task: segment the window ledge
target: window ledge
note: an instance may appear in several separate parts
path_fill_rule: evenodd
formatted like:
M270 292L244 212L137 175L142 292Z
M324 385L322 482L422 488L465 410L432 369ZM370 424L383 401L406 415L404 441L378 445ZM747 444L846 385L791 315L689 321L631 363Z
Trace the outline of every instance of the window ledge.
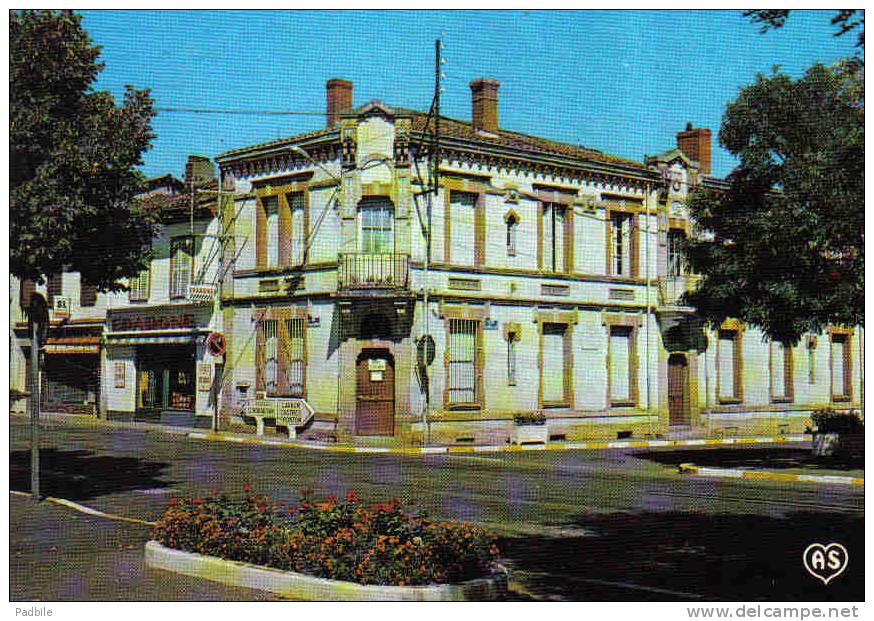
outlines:
M730 405L733 404L741 404L742 400L739 398L719 398L718 400L720 404Z

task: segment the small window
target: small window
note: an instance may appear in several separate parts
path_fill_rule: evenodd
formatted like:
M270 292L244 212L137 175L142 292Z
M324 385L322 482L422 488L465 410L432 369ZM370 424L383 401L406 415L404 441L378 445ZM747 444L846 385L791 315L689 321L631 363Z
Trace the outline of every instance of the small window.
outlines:
M507 254L511 256L515 256L517 247L517 238L518 222L515 215L510 215L506 221L506 246Z
M516 368L517 346L518 334L515 332L509 332L507 338L507 379L508 385L515 386L516 384Z

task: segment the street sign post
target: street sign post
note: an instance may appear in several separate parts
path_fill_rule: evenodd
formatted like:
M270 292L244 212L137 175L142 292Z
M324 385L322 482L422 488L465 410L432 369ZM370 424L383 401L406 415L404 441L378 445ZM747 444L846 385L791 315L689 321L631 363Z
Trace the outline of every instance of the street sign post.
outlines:
M31 338L30 408L31 456L31 495L34 502L40 502L39 451L40 356L41 346L46 340L49 319L48 310L45 300L40 296L33 296L31 304L28 310L28 315Z

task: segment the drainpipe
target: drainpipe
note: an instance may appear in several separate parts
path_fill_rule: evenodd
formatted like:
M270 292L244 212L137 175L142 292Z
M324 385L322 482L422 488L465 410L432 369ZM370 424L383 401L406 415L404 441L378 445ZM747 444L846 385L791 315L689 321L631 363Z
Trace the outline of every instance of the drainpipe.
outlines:
M646 364L646 411L648 417L651 409L651 383L650 376L651 372L650 355L651 292L650 249L651 240L650 185L646 182L645 187L646 223L645 252L646 288L646 313L645 334L646 342L645 346Z

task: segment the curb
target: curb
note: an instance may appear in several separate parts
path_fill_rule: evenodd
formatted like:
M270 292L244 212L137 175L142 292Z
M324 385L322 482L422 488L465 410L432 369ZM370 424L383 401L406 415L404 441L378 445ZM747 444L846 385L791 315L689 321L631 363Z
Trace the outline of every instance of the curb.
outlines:
M503 599L507 590L507 575L503 573L458 584L401 587L395 586L365 585L316 577L168 548L155 541L148 541L145 545L145 561L147 566L234 586L263 590L293 599L317 601L492 601Z
M710 477L745 479L797 483L810 483L864 487L864 478L832 475L818 475L790 474L767 471L734 469L713 467L700 467L690 463L679 464L678 470L682 474L687 474Z
M806 442L812 440L809 434L711 439L664 440L630 440L575 442L549 442L544 444L516 445L444 446L400 448L384 447L366 447L343 445L334 445L267 439L256 437L200 432L191 432L186 435L192 439L295 448L342 453L381 453L410 455L459 454L564 450L600 450L630 448L662 448L700 446L722 446L752 444L764 444L794 442Z
M84 514L99 517L116 521L121 521L151 526L155 526L155 522L108 513L65 499L52 497L46 497L42 500L69 508ZM10 490L10 494L18 496L22 496L30 498L31 494L14 490Z

